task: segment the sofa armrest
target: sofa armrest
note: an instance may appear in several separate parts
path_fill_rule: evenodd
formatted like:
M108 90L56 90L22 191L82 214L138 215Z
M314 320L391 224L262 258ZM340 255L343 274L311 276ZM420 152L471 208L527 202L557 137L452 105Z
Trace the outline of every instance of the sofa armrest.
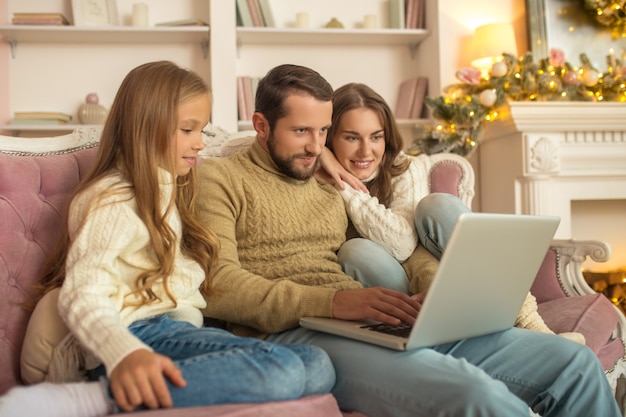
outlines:
M611 247L605 242L593 240L555 239L552 243L549 251L555 255L556 267L556 278L565 297L572 297L598 294L586 281L582 272L582 264L589 258L597 262L605 262L611 257ZM618 383L621 387L619 391L625 391L623 375L626 374L626 317L618 307L611 302L610 303L617 313L617 323L609 340L599 354L600 362L607 361L607 357L617 356L617 360L613 359L603 364L608 380L614 391L618 389ZM538 280L545 278L538 276Z
M429 156L432 162L432 165L429 174L429 186L430 192L445 192L459 197L467 207L471 207L471 203L474 196L475 177L473 169L469 161L465 158L459 155L451 153L437 153Z
M611 257L611 248L609 244L603 241L587 240L578 240L570 239L566 240L554 239L551 245L551 249L557 254L557 272L556 277L565 295L569 297L574 296L578 296L597 293L586 281L582 272L582 264L589 258L597 262L605 262ZM612 303L614 308L618 313L618 325L613 336L626 340L626 317L620 309Z
M582 272L582 264L589 258L597 262L605 262L611 257L611 247L606 243L601 241L589 240L578 240L570 239L566 240L554 239L551 245L551 249L555 251L557 256L557 278L564 292L567 296L591 294L597 293L586 281Z

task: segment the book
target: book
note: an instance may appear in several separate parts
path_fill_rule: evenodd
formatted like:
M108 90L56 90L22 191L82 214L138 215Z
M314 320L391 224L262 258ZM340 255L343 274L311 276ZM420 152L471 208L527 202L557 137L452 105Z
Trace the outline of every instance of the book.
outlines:
M61 13L42 13L20 12L17 12L13 13L14 18L15 17L22 18L41 18L45 19L54 18L61 18L67 21L66 17Z
M418 78L419 77L415 77L404 81L400 84L399 89L395 112L395 117L398 119L409 119L411 115L412 108L417 88Z
M389 28L394 29L405 29L405 0L389 0Z
M264 23L261 14L258 4L256 0L247 0L248 8L249 9L253 24L254 27L263 27Z
M415 89L415 92L411 106L411 110L409 116L410 119L417 119L421 118L424 112L424 99L427 93L428 81L428 77L418 77Z
M258 0L259 8L264 21L266 27L275 27L276 25L274 17L269 3L271 0Z
M243 76L243 85L244 101L246 108L246 114L247 118L243 120L251 120L252 115L255 109L255 105L254 101L255 99L252 92L252 81L250 76Z
M208 24L202 20L198 19L190 18L188 19L176 20L172 21L168 21L164 22L156 23L155 26L208 26Z
M248 5L247 0L236 0L236 9L238 17L238 22L240 22L242 27L254 27L252 20L251 14Z
M405 9L405 28L410 29L415 29L417 26L417 12L418 0L406 0Z
M14 119L37 119L56 120L60 120L69 121L72 119L72 115L60 112L31 111L27 112L14 112Z
M10 125L30 125L64 125L69 122L64 120L46 119L39 119L35 118L31 119L20 119L12 118L9 122Z
M236 76L237 86L237 94L238 116L238 120L248 120L247 110L246 109L244 89L243 82L243 76Z
M426 27L426 0L418 0L417 10L416 27L416 28L421 29L425 29Z
M45 19L17 18L12 18L12 24L17 25L58 25L56 26L64 25L68 25L68 23L63 21L58 18Z
M251 77L252 96L252 99L255 100L256 94L258 87L259 81L260 81L262 77Z
M63 14L59 13L13 13L13 17L12 22L13 24L52 25L69 25L69 21Z

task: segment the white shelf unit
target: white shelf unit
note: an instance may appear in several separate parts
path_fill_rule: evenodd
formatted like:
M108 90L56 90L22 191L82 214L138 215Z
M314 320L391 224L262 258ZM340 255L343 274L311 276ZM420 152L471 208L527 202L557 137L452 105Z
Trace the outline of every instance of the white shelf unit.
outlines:
M9 43L15 42L48 43L108 43L112 42L153 43L172 43L195 42L199 44L208 43L209 37L209 27L205 26L179 27L89 27L63 26L36 26L0 25L0 32Z
M293 44L297 45L316 44L333 45L342 44L346 46L353 45L406 45L414 49L429 35L429 31L424 29L379 29L375 30L353 29L323 29L261 28L237 27L237 34L238 42L246 44Z
M419 75L429 77L429 91L440 91L438 11L438 2L427 0L427 27L423 29L391 29L387 27L388 11L388 0L316 0L302 1L297 4L288 0L270 0L277 27L236 27L237 56L236 65L232 70L235 75L257 77L262 76L274 66L285 63L305 65L317 70L336 88L348 82L360 82L369 85L384 97L393 110L395 109L400 82ZM412 140L412 131L414 126L424 120L401 120L399 124L403 132L407 146ZM378 15L379 29L364 29L358 22L366 14ZM299 11L308 11L311 23L309 28L295 28L294 16ZM340 29L323 28L324 22L335 16L346 26ZM239 121L238 129L250 129L249 121ZM309 9L304 8L305 3L309 5Z
M13 12L61 12L71 19L71 0L9 0L0 6L0 39L3 55L0 59L0 74L5 74L8 80L0 79L0 89L7 89L0 99L0 130L4 134L34 136L62 134L78 126L76 112L88 93L95 92L104 106L109 107L124 76L133 68L145 62L160 60L170 60L199 73L209 85L213 85L210 50L210 0L180 0L173 9L160 0L147 0L151 14L151 26L141 27L129 26L133 0L117 0L120 19L120 26L38 26L9 24ZM72 114L75 118L67 125L12 125L7 122L16 111L57 111ZM183 27L153 26L157 22L187 18L194 15L207 22L209 26L191 26Z
M15 26L7 24L12 12L47 10L71 13L71 0L9 0L5 8L6 22L0 21L0 44L4 43L7 54L0 61L0 75L6 72L8 80L0 80L0 90L5 86L10 93L0 98L0 123L7 122L14 111L60 111L74 114L88 92L98 92L101 104L109 107L121 81L128 71L141 63L152 60L169 59L197 71L212 88L214 100L212 122L230 131L246 128L246 122L238 123L236 80L237 75L261 76L274 66L285 63L305 65L318 70L335 87L354 81L368 84L381 94L394 109L399 85L403 80L420 75L429 77L429 92L440 92L438 1L427 0L427 29L386 29L388 0L301 0L270 0L277 27L267 28L236 27L236 0L180 0L175 6L162 0L144 0L149 6L151 22L188 18L190 12L208 23L210 27L133 27L129 26L87 27L62 26L58 27ZM366 14L376 14L381 27L377 29L362 29L357 22ZM298 11L307 11L311 16L311 27L306 29L295 28L294 17ZM117 0L120 16L126 16L126 25L134 0ZM346 29L325 29L322 24L334 16L346 24ZM19 129L35 131L42 127L0 125L0 130L15 132ZM414 121L402 121L403 130L411 130ZM71 126L67 125L46 129L62 131Z

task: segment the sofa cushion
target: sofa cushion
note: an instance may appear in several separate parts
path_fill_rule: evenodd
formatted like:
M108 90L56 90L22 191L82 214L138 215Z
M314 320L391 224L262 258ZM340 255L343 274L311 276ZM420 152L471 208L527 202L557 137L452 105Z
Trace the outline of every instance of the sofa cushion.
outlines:
M536 297L538 304L567 296L563 290L557 276L558 258L556 251L552 248L548 250L531 288L531 293Z
M305 397L298 400L285 401L256 404L233 404L215 405L208 407L195 407L149 411L142 411L139 415L143 417L163 417L164 415L182 417L343 417L367 417L359 413L348 413L342 414L334 397L330 394ZM119 416L137 416L137 413L126 413Z
M571 332L579 332L585 336L586 344L596 355L609 342L618 322L617 312L609 300L603 294L590 294L582 296L561 298L538 304L538 311L548 327L556 333Z
M59 315L57 307L58 296L60 289L57 288L47 293L37 304L30 318L24 339L24 343L21 353L21 376L24 383L31 384L37 383L46 380L51 359L54 348L59 345L69 332L63 321Z

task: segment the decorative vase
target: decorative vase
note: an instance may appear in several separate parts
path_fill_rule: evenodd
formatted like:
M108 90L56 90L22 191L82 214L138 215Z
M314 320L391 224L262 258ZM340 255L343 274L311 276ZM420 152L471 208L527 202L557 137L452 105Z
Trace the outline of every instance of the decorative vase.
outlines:
M108 113L107 109L103 106L99 104L99 99L97 93L89 93L86 97L85 102L79 107L78 114L78 118L81 124L93 124L97 125L104 124Z

